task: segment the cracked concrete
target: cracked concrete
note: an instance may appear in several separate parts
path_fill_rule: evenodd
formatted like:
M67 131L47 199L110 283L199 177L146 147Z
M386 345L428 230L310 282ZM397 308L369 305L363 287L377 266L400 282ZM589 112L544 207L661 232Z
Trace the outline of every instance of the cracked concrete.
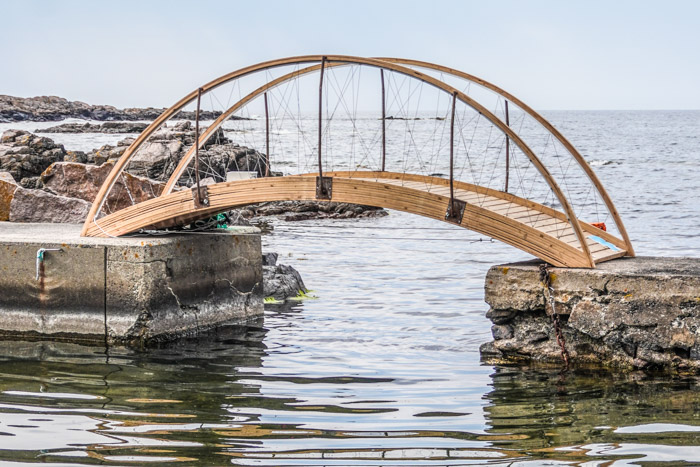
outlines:
M620 259L604 263L593 269L550 268L553 280L555 307L561 322L569 353L574 364L593 364L625 368L659 369L684 372L700 373L700 259L636 257ZM561 358L545 303L544 288L538 277L538 261L493 266L486 276L485 299L491 308L486 315L494 324L492 332L495 341L482 345L481 352L486 361L513 360L534 360L560 362Z
M61 224L21 224L0 222L0 311L0 335L35 335L67 340L92 341L142 345L154 341L164 341L230 323L245 321L262 315L262 272L259 230L247 227L196 235L181 234L153 237L79 238L80 226ZM61 248L59 252L46 253L40 281L35 280L35 261L38 248Z

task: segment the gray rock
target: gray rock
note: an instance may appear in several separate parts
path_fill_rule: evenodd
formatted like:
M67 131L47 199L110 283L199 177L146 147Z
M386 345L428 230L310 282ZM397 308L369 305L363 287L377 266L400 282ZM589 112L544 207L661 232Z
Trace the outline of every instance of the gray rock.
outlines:
M262 256L262 265L265 266L275 266L277 262L278 258L278 254L273 252L269 252L271 253L264 253Z
M305 293L308 291L298 271L290 266L280 264L275 266L263 266L264 297L272 297L278 300L283 300L298 296L300 292Z
M87 217L91 204L83 200L56 195L40 190L34 190L18 187L15 191L10 206L9 222L38 222L61 223L83 223Z
M51 139L37 136L22 130L9 130L4 132L0 141L0 171L8 171L15 180L21 181L25 177L37 177L50 165L55 162L64 160L66 152L63 146L55 143Z

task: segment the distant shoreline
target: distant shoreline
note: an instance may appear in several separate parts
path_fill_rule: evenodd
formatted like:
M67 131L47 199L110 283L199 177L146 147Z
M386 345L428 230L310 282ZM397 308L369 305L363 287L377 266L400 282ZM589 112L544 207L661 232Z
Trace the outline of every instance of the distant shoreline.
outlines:
M71 118L101 121L153 121L164 112L166 108L132 108L120 109L107 105L92 105L77 101L68 101L67 99L55 96L41 96L26 98L4 95L0 95L0 123L27 121L41 122L54 121L60 121ZM205 110L200 112L200 120L212 120L218 118L222 112ZM195 120L195 113L191 111L182 111L172 118L178 120ZM230 119L245 119L241 117L231 116Z

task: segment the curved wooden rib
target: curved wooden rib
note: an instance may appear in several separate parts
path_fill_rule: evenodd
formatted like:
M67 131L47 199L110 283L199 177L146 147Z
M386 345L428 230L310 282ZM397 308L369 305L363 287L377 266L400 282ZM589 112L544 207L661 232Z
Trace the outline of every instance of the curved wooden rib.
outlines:
M286 65L325 61L347 64L365 65L393 71L422 81L457 97L461 101L483 115L488 120L510 138L530 160L546 181L561 204L579 242L581 249L589 259L589 268L595 265L581 227L578 223L573 209L556 182L547 169L526 143L503 122L486 108L460 91L434 78L409 68L376 59L346 56L321 56L317 55L282 59L251 66L223 76L203 86L201 92L206 92L217 87L226 82L257 71ZM108 193L125 167L140 145L168 119L196 97L198 91L194 91L165 112L145 130L127 149L108 176L94 201L80 235L88 236L90 224L94 223Z
M224 123L238 110L243 107L256 98L276 87L284 83L303 75L320 70L321 65L314 65L309 67L286 74L258 88L241 99L219 116L206 130L198 139L196 144L201 149L206 143ZM166 184L161 195L166 195L172 192L177 182L181 177L189 164L192 160L195 154L196 146L192 145L187 152L181 159ZM325 64L326 68L338 66L342 66L345 64Z
M382 57L379 59L413 67L425 68L461 78L478 84L502 96L519 107L531 116L560 141L573 157L584 171L599 193L610 213L624 241L628 256L636 256L630 239L623 222L611 198L593 170L571 142L562 134L545 118L518 98L494 84L473 75L454 69L433 63L410 59Z
M554 265L565 267L591 267L588 255L577 245L577 240L565 214L513 195L456 181L456 196L468 202L461 226L502 241L534 255ZM122 235L157 224L164 225L173 220L193 219L229 209L262 202L289 200L316 200L316 181L313 173L308 175L264 178L221 183L208 186L210 207L196 210L191 190L176 192L129 207L107 216L89 226L88 236ZM338 172L327 175L333 177L333 201L370 205L403 211L444 221L449 200L444 179L414 175L407 178L404 174L383 172ZM599 262L626 254L624 249L613 250L600 247L593 254ZM619 240L585 223L577 223L585 228L587 232L619 244ZM551 224L557 222L570 230L554 236ZM531 222L533 216L538 216L538 223ZM587 242L594 245L588 236Z
M552 124L536 111L515 96L492 83L470 74L448 67L428 62L416 60L390 57L380 57L377 59L403 65L424 68L461 78L484 87L503 97L516 105L531 116L556 138L569 152L586 174L600 195L609 211L616 225L624 243L623 247L627 252L627 256L635 256L633 247L623 222L611 198L593 170L574 146ZM257 97L288 81L319 70L321 65L314 65L309 67L289 73L265 84L249 94L229 108L218 118L208 128L200 137L197 143L201 149L215 132L231 115ZM162 196L170 193L194 156L195 146L193 145L181 160L166 184ZM327 67L345 66L345 64L326 64Z

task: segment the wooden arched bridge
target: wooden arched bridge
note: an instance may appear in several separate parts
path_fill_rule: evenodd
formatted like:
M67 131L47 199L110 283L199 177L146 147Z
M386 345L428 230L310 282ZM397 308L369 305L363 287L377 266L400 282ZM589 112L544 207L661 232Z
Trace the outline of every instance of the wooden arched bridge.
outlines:
M622 220L597 176L576 149L555 127L515 96L480 78L443 66L407 59L319 55L279 59L247 67L217 78L184 97L153 122L124 152L97 195L82 232L83 236L118 236L146 229L173 227L246 205L270 201L309 200L363 204L408 212L448 222L505 242L557 266L584 267L634 253ZM219 116L200 133L197 117L194 142L175 160L159 195L119 210L111 210L107 201L111 190L167 122L181 111L195 107L197 116L207 100ZM226 174L210 172L215 157L221 167L222 155L206 148L223 135L232 134L235 144L227 138L227 147L247 146L249 152L263 156L263 177L225 181ZM271 167L297 171L272 176ZM204 186L201 180L211 175L215 183ZM244 118L264 111L264 117Z

